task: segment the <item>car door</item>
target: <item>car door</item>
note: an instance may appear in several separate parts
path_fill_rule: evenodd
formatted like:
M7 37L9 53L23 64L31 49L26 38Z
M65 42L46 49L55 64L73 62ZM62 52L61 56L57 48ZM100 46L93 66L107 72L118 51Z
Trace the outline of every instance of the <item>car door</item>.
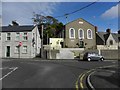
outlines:
M99 60L99 55L97 54L95 54L95 60Z

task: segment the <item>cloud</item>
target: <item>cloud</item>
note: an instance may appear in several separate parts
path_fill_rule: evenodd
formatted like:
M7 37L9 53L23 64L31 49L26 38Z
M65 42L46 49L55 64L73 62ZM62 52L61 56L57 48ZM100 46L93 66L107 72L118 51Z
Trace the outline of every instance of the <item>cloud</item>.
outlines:
M12 20L15 20L21 24L30 24L34 23L32 21L33 16L33 12L37 13L35 14L48 15L52 15L56 9L56 7L58 4L59 3L49 2L3 2L2 5L2 17L3 25L7 25L11 23Z
M101 16L101 17L107 19L105 18L110 19L118 18L118 3L117 5L112 7L108 10L104 12Z

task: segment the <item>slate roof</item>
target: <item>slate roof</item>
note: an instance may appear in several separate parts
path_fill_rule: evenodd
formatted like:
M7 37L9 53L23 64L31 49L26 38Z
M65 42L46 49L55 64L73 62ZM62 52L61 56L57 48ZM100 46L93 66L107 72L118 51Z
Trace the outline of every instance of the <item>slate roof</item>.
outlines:
M104 41L106 41L108 38L109 36L110 35L105 32L97 32L97 35ZM111 33L115 41L118 42L118 36L120 36L119 34L115 33Z
M112 33L112 35L116 42L120 41L118 39L119 36L120 38L120 34Z
M97 35L104 41L105 41L104 34L105 36L106 32L97 32Z
M2 32L29 32L33 30L35 26L31 25L27 26L2 26Z

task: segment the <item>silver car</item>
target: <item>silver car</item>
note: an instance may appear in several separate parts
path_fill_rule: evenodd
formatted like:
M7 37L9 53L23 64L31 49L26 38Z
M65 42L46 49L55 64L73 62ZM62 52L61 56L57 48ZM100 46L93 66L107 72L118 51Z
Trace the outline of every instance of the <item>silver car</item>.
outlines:
M104 57L103 56L93 52L94 53L87 52L86 54L85 52L83 59L86 60L90 61L93 60L98 60L103 61L104 59Z

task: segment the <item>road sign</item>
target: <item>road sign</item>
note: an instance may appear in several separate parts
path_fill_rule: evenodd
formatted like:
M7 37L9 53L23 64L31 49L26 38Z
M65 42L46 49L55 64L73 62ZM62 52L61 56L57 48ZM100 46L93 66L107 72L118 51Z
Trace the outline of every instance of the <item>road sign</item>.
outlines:
M19 42L19 46L22 46L22 42Z

